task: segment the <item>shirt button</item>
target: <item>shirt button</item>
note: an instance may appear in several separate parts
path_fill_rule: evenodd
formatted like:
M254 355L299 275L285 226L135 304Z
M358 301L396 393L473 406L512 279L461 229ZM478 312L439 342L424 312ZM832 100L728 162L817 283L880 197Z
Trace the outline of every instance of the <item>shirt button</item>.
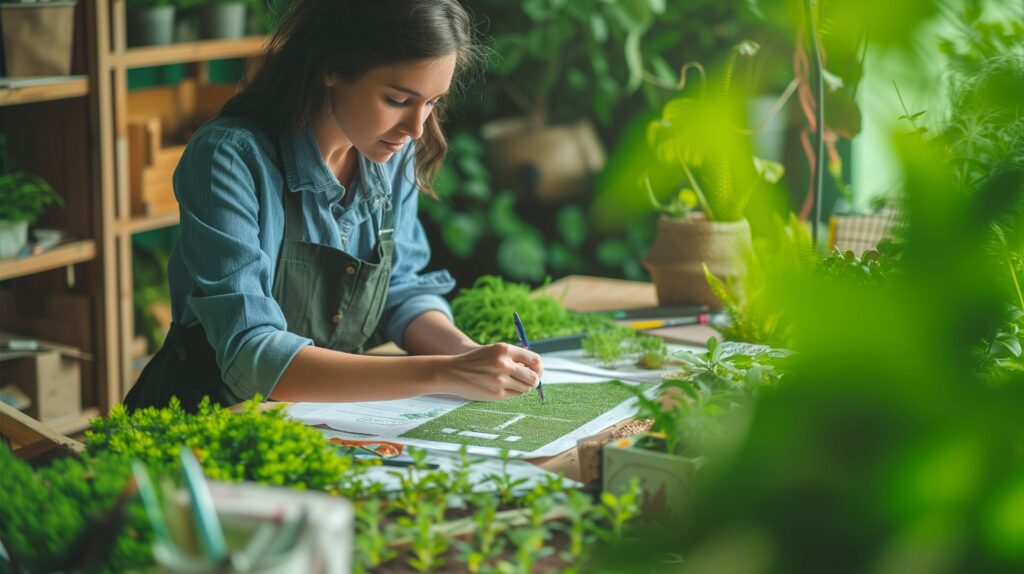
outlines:
M335 315L332 318L333 323L338 324L340 324L342 320L342 316L340 313Z
M356 271L355 267L353 266L348 266L346 269L346 273L350 275L354 274Z

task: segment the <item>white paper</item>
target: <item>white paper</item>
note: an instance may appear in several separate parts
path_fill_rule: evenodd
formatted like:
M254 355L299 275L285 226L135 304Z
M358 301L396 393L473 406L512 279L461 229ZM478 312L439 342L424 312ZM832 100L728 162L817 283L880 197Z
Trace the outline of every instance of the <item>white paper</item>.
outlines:
M353 403L296 403L287 408L287 415L308 425L326 427L335 437L356 440L379 439L442 451L458 451L463 444L405 438L400 436L424 423L447 413L470 401L451 397L425 396L399 400ZM545 370L543 378L544 385L575 383L598 383L618 379L627 384L660 383L662 374L674 371L675 367L658 371L644 370L625 362L612 369L595 366L581 349L542 354ZM575 446L578 439L594 434L635 414L635 399L629 399L566 435L532 451L509 450L510 456L528 458L553 456ZM485 456L497 456L503 451L499 448L467 445L469 454ZM670 353L680 350L700 350L693 347L669 345ZM652 385L646 393L652 397L658 388Z
M469 467L469 480L474 492L489 492L497 490L497 485L487 478L492 475L502 475L503 462L493 457L470 456L472 463ZM513 490L513 494L523 494L530 491L536 484L541 484L553 473L533 464L518 460L510 460L504 470L513 479L525 479L525 482L519 485ZM420 472L412 468L398 468L391 466L377 466L368 468L365 472L367 477L375 483L380 484L384 492L393 492L401 490L400 480L393 473ZM452 474L460 465L460 456L455 452L431 450L426 453L425 462L438 465L438 470ZM329 430L321 430L322 434L327 438L344 438L340 432ZM562 482L566 487L579 487L580 483L563 477Z

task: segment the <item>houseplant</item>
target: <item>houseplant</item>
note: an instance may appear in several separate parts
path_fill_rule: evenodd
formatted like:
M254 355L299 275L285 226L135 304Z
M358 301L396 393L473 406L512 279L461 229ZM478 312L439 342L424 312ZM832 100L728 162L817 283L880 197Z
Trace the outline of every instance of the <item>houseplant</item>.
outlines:
M154 45L165 45L174 42L175 29L176 5L173 0L126 0L127 18L127 46L132 47Z
M649 123L648 138L660 161L678 164L685 175L686 189L682 196L691 198L700 209L698 214L677 200L666 207L657 203L651 192L651 198L664 212L658 221L658 233L644 262L657 288L660 304L680 304L699 303L720 306L721 302L705 281L703 269L705 264L715 276L740 288L745 272L744 260L751 251L751 233L744 212L752 194L760 183L776 183L782 175L782 165L753 157L749 138L733 127L744 124L743 101L731 90L737 58L753 56L759 48L755 43L743 42L730 51L719 81L708 91L702 82L698 97L682 96L667 102L660 119ZM694 68L704 77L703 67L695 63L683 68L684 79L680 83L685 89L685 73Z
M615 103L640 88L643 71L641 39L655 17L664 11L664 3L617 0L588 0L577 2L554 0L532 0L509 7L496 2L480 2L484 13L502 23L502 31L495 34L496 47L491 67L495 86L522 110L522 115L494 120L483 125L481 130L487 149L487 161L499 187L508 187L526 197L547 202L576 198L587 190L588 179L599 171L604 163L604 152L593 125L587 116L607 120ZM612 60L623 60L628 66L627 77L614 77ZM592 108L580 110L579 101L590 101Z
M39 177L16 169L13 160L6 152L6 139L0 135L0 258L14 257L27 244L28 226L34 223L46 206L52 204L63 205L63 200L46 181Z
M673 523L686 523L692 513L697 473L703 464L707 452L730 438L725 430L741 424L748 407L762 388L777 385L781 379L786 354L764 347L742 347L731 344L720 344L714 337L707 342L708 351L703 353L681 352L676 357L684 366L672 379L663 382L659 398L648 398L644 388L628 387L638 400L637 418L654 420L650 430L643 434L608 443L603 447L602 486L605 492L621 493L631 481L638 480L646 497L643 503L644 515Z
M239 38L245 35L247 22L246 17L248 7L246 2L239 0L209 0L202 6L202 38L207 39L218 39Z

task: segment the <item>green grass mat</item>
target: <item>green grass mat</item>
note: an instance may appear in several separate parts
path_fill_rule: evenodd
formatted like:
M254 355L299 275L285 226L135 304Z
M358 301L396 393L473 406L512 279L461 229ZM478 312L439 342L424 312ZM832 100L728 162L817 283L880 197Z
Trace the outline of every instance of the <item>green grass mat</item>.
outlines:
M540 404L536 391L501 401L467 403L448 413L404 433L402 437L415 439L525 451L535 450L567 434L610 410L632 396L629 391L613 383L548 384L544 387L546 402Z

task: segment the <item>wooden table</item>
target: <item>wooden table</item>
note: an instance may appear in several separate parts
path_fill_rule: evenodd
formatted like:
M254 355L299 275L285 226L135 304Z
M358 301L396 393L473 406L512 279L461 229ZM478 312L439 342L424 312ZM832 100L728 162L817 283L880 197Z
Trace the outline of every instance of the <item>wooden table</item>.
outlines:
M567 310L580 312L601 311L620 309L631 309L658 306L655 286L649 283L581 275L571 275L558 280L537 291L538 294L550 295L560 302ZM681 327L671 327L647 331L648 334L660 336L671 342L696 345L703 345L709 337L719 335L708 326L696 325ZM553 472L560 472L575 480L579 480L581 474L577 449L574 447L558 455L529 460L535 464ZM367 354L392 356L405 354L403 350L392 342L370 350ZM633 420L626 420L605 429L598 435L611 435L626 425L631 424Z

